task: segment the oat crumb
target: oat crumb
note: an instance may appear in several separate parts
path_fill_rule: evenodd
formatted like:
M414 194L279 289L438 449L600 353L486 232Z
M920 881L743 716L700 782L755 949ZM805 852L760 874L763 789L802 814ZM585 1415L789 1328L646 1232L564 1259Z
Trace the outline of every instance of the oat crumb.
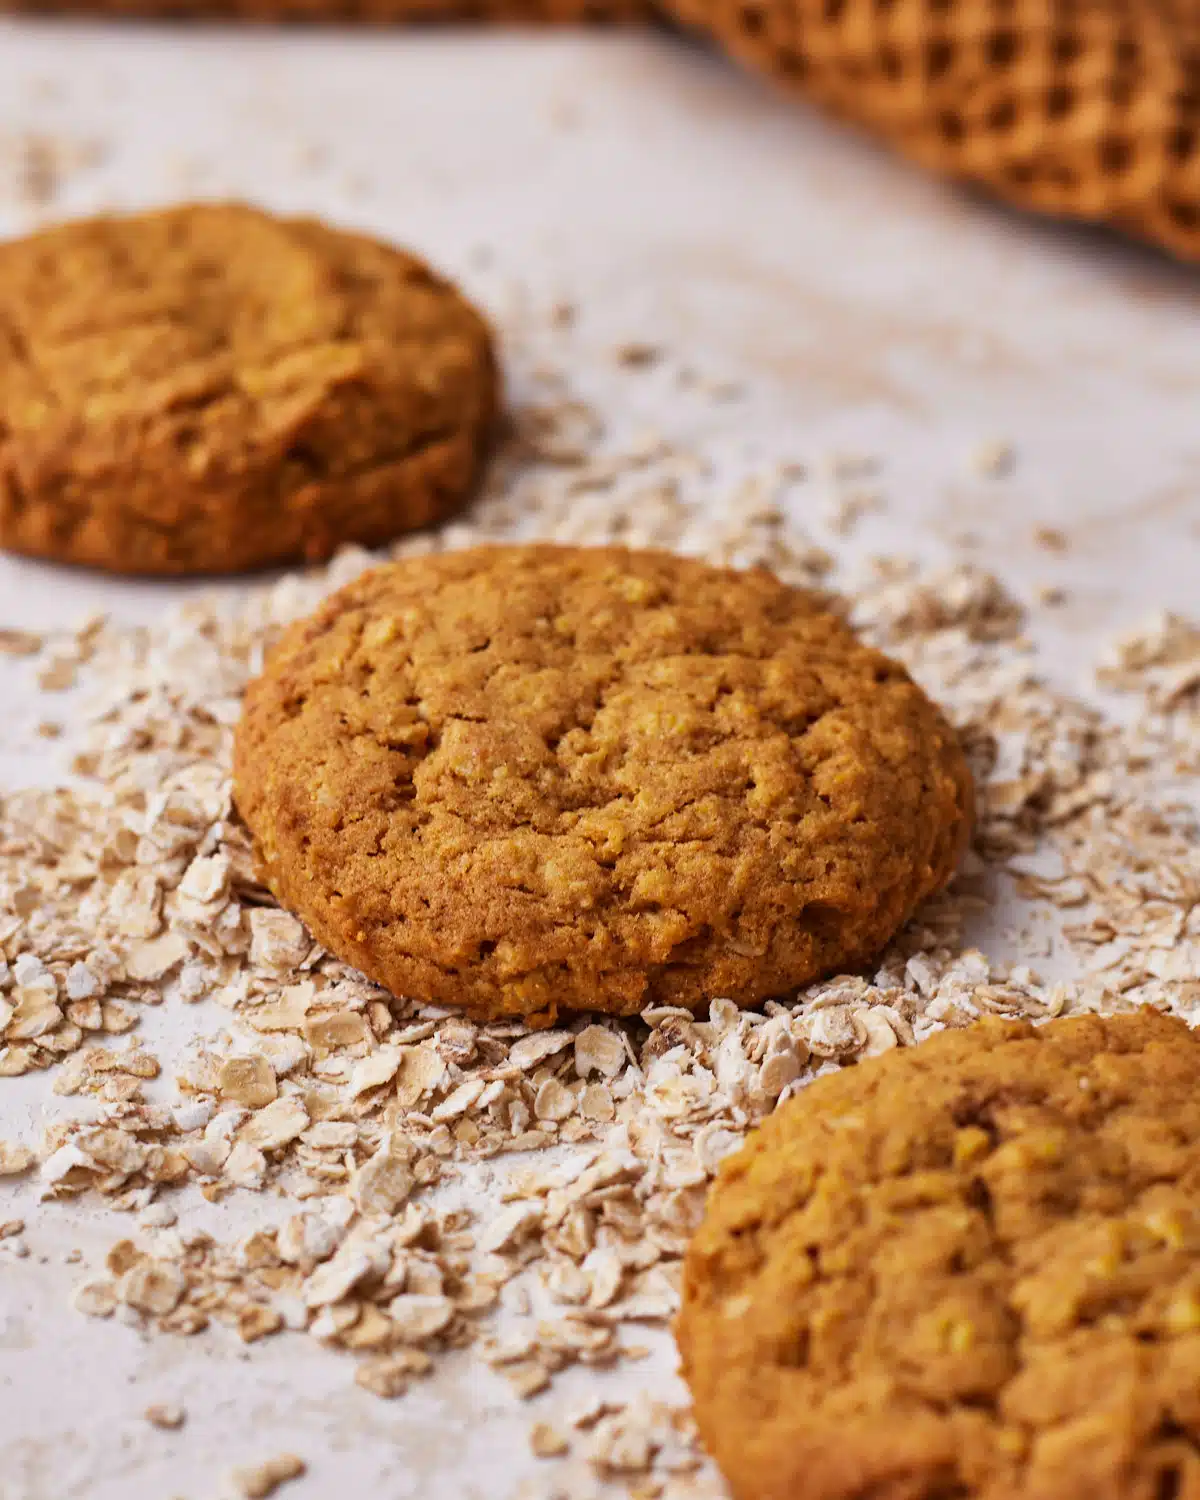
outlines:
M974 469L983 477L996 479L1005 477L1011 473L1015 466L1016 456L1014 447L1008 442L1001 440L989 440L978 447L973 456Z
M152 1404L146 1408L144 1414L145 1420L155 1427L164 1430L176 1430L183 1426L187 1415L181 1406L174 1404Z
M614 356L618 364L627 368L640 369L649 367L657 363L662 357L662 351L655 345L641 342L631 341L618 345L614 352Z
M252 1468L244 1468L234 1471L231 1477L235 1492L245 1500L267 1500L283 1485L304 1475L308 1470L304 1460L292 1453L286 1453L267 1460Z

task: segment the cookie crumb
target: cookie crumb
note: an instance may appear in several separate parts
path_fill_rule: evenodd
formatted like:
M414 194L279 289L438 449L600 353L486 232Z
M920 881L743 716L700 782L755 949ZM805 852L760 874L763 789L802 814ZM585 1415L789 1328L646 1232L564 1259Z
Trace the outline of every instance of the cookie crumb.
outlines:
M619 365L633 369L645 369L658 363L662 357L662 349L652 344L631 341L618 345L614 351L614 358Z
M173 1431L182 1427L186 1419L186 1412L181 1406L174 1404L152 1404L145 1409L144 1417L147 1422L158 1429Z
M236 1494L244 1500L268 1500L281 1486L304 1475L307 1471L307 1463L295 1454L283 1453L252 1468L242 1468L234 1471L230 1478Z
M980 445L975 451L973 457L973 466L978 474L986 478L997 479L1009 476L1015 467L1016 455L1013 445L1003 440L990 440Z

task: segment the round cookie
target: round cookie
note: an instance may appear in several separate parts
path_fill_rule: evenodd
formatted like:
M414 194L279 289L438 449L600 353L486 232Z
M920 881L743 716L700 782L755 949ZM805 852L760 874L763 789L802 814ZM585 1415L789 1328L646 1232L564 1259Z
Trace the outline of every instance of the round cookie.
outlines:
M464 1007L478 1014L552 1017L559 1008L631 1014L654 1002L700 1007L718 995L749 1005L875 955L923 899L951 876L969 828L970 779L952 729L899 665L865 646L817 601L760 570L743 574L664 554L532 546L449 553L397 563L363 575L288 632L247 695L235 745L235 794L274 894L332 951L399 995Z
M191 205L137 215L69 223L0 247L0 548L129 574L214 574L330 555L341 543L377 544L453 512L477 480L497 404L497 379L489 329L457 292L411 255L309 219L279 219L241 205Z
M818 1080L770 1118L722 1168L687 1258L678 1339L701 1433L739 1500L1190 1500L1200 1491L1200 1041L1182 1022L1148 1010L1120 1016L1064 1019L1039 1027L993 1019Z

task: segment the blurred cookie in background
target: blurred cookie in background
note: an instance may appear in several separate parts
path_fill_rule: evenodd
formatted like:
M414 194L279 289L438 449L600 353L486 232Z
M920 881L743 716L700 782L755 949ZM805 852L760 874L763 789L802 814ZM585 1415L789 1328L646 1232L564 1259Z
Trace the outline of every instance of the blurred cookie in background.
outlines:
M248 206L183 205L160 211L67 223L0 247L0 548L119 573L175 575L223 573L326 558L343 543L376 545L452 514L468 498L481 472L498 404L498 375L490 329L458 291L411 254L310 219L281 219Z

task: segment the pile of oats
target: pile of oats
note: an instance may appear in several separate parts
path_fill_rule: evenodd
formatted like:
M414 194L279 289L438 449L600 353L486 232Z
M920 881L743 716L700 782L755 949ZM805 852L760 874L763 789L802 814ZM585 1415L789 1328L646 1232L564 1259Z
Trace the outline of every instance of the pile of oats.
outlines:
M715 995L704 1015L660 1006L629 1022L582 1017L540 1033L394 1000L323 951L261 885L230 799L230 741L243 687L282 626L372 560L349 551L321 573L290 578L231 607L191 602L150 630L90 621L80 632L43 638L6 632L0 650L23 656L48 691L80 681L94 696L70 789L10 794L0 810L0 1078L53 1069L61 1110L42 1140L0 1144L0 1176L38 1176L44 1212L86 1193L139 1218L73 1293L78 1310L183 1337L225 1323L245 1342L298 1333L349 1357L359 1386L393 1400L458 1350L487 1363L523 1401L541 1396L567 1368L636 1367L677 1309L681 1258L715 1169L758 1121L815 1076L993 1013L1038 1018L1147 1003L1200 1019L1200 854L1195 811L1174 780L1196 764L1200 629L1170 617L1117 644L1099 670L1103 686L1138 698L1133 720L1070 699L1040 678L1024 607L997 578L967 565L931 573L894 558L851 571L793 521L787 495L805 471L786 464L750 478L718 509L683 500L699 483L696 458L650 435L622 453L592 456L602 428L587 407L562 403L528 411L474 520L396 548L404 554L513 536L668 546L742 566L764 563L797 584L845 590L837 603L867 635L903 658L954 718L974 763L979 795L977 841L953 890L928 905L867 976L840 976L750 1014ZM574 1415L536 1412L529 1445L553 1474L538 1495L578 1496L613 1483L642 1500L696 1493L701 1460L686 1413L651 1400L615 1405L600 1397ZM254 1193L284 1204L281 1222L230 1244L179 1226L175 1205L189 1189L211 1199ZM139 1040L139 1021L154 1007L193 1007L194 1037L180 1055L160 1056ZM969 938L978 915L1004 894L1013 900L1015 961L978 951ZM829 530L839 534L880 500L857 463L834 474L855 487L836 500ZM304 1469L286 1454L244 1478L242 1494L265 1495ZM156 1408L150 1422L178 1426L183 1412Z

